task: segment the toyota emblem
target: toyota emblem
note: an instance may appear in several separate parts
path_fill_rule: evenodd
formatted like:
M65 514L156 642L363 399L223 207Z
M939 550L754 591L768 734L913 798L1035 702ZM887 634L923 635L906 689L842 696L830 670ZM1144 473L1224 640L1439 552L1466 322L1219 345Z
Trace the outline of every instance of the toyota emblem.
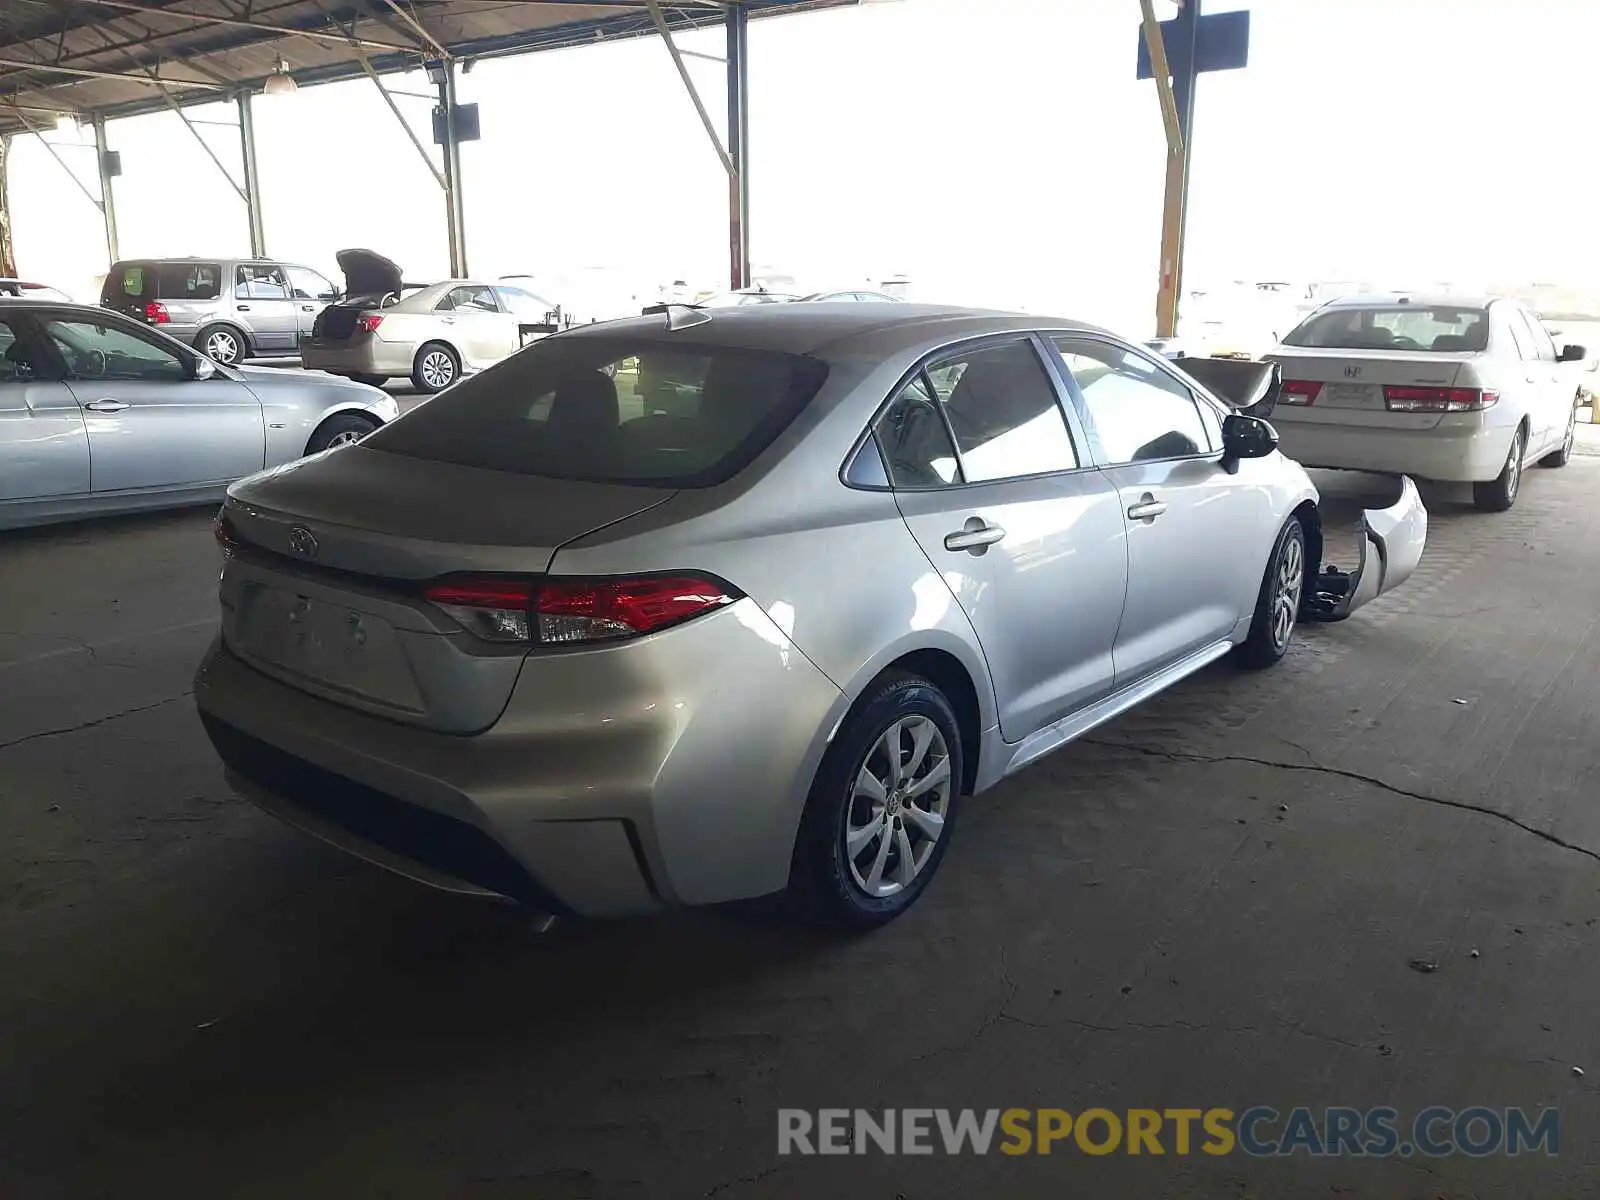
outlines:
M303 526L292 526L289 532L289 548L296 556L307 559L315 558L319 548L317 540L310 530Z

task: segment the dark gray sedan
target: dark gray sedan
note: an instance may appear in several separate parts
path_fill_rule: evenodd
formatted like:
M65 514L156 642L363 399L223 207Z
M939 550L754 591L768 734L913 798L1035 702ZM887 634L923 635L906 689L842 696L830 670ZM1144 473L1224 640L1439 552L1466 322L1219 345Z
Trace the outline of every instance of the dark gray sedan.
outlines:
M101 308L17 299L0 306L0 529L105 513L183 505L220 499L227 485L242 476L354 441L398 416L395 400L381 390L319 373L292 370L222 367L177 340Z

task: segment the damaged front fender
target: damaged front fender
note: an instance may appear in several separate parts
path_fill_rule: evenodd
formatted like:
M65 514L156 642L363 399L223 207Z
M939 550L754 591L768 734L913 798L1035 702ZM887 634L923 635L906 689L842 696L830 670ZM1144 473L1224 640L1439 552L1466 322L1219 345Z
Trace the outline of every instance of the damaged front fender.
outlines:
M1401 476L1401 498L1389 508L1364 511L1359 565L1353 574L1324 564L1313 587L1304 596L1301 615L1304 619L1327 622L1342 620L1371 600L1403 584L1416 568L1426 543L1427 513L1412 478Z

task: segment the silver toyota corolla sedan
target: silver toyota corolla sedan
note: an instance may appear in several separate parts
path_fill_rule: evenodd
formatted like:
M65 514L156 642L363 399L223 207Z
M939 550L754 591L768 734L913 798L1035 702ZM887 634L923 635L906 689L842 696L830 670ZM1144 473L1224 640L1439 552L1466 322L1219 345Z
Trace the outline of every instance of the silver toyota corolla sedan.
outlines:
M0 306L0 529L101 514L191 504L220 498L228 484L245 475L356 440L397 416L395 400L377 389L322 375L290 370L222 367L169 336L100 308L17 299Z
M1393 508L1368 512L1357 571L1323 570L1317 490L1261 418L1242 414L1155 356L1095 328L1031 317L906 305L810 304L667 312L561 333L466 381L347 450L289 465L234 485L220 513L222 632L197 674L196 705L235 788L274 814L364 858L447 890L512 899L540 913L619 915L784 892L847 927L881 924L914 903L938 868L963 805L1010 774L1225 654L1258 668L1282 658L1301 615L1336 619L1407 578L1422 552L1427 517L1409 479ZM641 374L673 385L640 391Z

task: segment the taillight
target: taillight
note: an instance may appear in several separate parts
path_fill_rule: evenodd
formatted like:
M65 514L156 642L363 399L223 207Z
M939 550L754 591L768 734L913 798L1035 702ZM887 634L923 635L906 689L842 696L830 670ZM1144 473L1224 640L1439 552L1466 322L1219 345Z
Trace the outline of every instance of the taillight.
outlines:
M1418 386L1385 385L1383 389L1386 405L1391 412L1457 412L1480 411L1493 406L1498 400L1498 393L1490 390Z
M1278 403L1293 406L1304 406L1313 404L1323 385L1321 382L1295 379L1284 379L1281 384Z
M425 588L423 595L468 631L491 641L570 645L630 638L662 630L736 601L741 594L723 583L693 574L586 580L529 580L482 578L455 578L442 580Z
M144 314L148 322L155 324L170 323L170 318L168 311L164 305L154 300L145 305Z
M213 522L213 531L216 541L226 554L232 554L238 547L239 543L235 529L230 519L223 510L219 510Z
M384 316L377 314L364 314L357 317L356 322L356 328L360 331L366 333L374 333L384 320Z

